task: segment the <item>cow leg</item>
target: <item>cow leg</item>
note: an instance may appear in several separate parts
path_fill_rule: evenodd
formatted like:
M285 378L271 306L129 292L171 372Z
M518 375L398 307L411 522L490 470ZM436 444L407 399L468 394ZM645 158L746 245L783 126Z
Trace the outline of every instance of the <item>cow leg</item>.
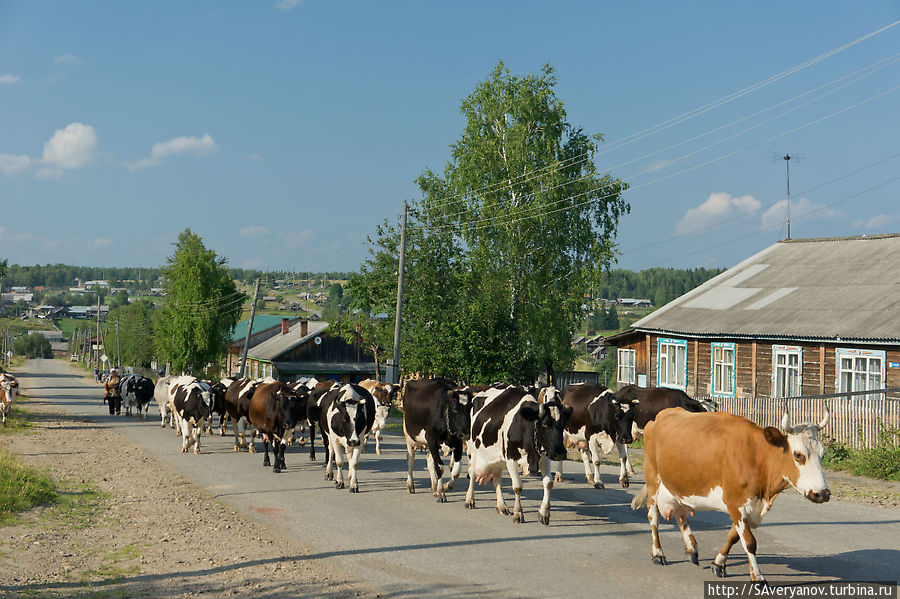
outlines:
M245 440L245 442L248 448L248 453L254 454L257 453L255 446L255 441L257 432L254 426L248 421L246 421L245 435L245 439L247 434L246 429L249 429L249 440Z
M280 454L282 450L283 445L278 439L271 435L271 441L273 453L273 473L280 473L282 468L281 456Z
M333 461L335 452L331 444L330 438L323 440L326 454L326 465L325 476L326 480L334 480L334 465Z
M465 499L465 507L468 509L475 509L474 495L475 475L473 462L471 454L468 457L467 471L468 475L468 487Z
M269 441L267 436L263 435L262 441L264 449L264 456L263 467L270 467L271 463L269 455Z
M638 427L636 423L632 423L632 434L633 442L637 442L643 435L643 430ZM626 453L626 469L629 475L634 476L636 473Z
M494 483L497 500L497 511L502 515L508 516L511 513L503 500L501 484L502 480L502 472L494 472Z
M593 454L592 447L590 452L588 448L580 448L579 453L580 451L585 472L586 482L596 488L602 488L602 483L597 487L597 481L599 481L599 477L594 475L591 469L591 466L589 454ZM587 443L591 446L590 442Z
M542 482L544 491L541 505L539 509L540 522L545 525L549 525L550 517L550 493L554 484L550 469L550 459L545 456L540 459L539 467L542 477Z
M310 422L309 431L310 450L309 457L310 462L316 460L314 447L315 445L315 424Z
M450 478L444 490L452 490L454 487L456 482L460 475L461 471L462 443L458 443L453 449L453 453L451 455L450 474Z
M332 442L331 451L332 456L330 459L329 463L334 463L336 472L335 477L335 488L340 489L346 488L345 487L342 470L344 459L344 450L343 445L338 441L336 440Z
M413 477L413 472L415 457L415 449L414 444L411 439L407 436L407 456L408 468L407 487L408 493L413 494L415 493L415 487Z
M555 476L555 482L563 482L563 472L564 460L557 461L557 468Z
M279 445L279 461L281 469L286 470L286 464L284 454L285 456L286 446L287 445L284 441L284 438Z
M680 510L676 515L676 521L682 533L685 545L685 553L688 555L691 562L699 566L697 546L696 540L689 525L688 516L688 510Z
M507 459L507 469L511 477L512 486L515 496L515 501L513 514L515 523L524 523L524 514L521 503L522 483L517 460Z
M193 436L192 436L194 444L194 453L198 455L200 454L200 440L205 423L205 419L201 419L197 426L194 427Z
M600 464L603 462L600 454L600 448L597 436L592 436L588 441L588 446L591 456L593 471L593 481L588 481L593 483L594 488L599 489L604 489L605 487L602 481L600 473ZM585 456L585 466L588 467L587 463L587 459ZM586 455L586 451L583 451L583 455Z
M241 450L244 446L245 439L244 438L244 429L243 418L233 424L233 430L234 442L233 451L237 452Z
M660 565L669 565L661 547L658 528L660 515L658 507L656 504L655 495L650 495L648 490L647 507L648 505L648 519L651 527L652 545L651 553L652 561Z
M758 567L756 556L757 544L755 537L751 531L749 523L745 519L741 519L734 522L735 527L748 558L749 566L749 572L751 580L755 582L765 582L765 578L762 576Z
M381 456L381 444L382 430L378 429L374 432L374 436L376 445L376 454Z
M180 426L179 434L182 436L182 453L186 453L190 446L190 423L186 420L182 419Z
M440 462L439 449L429 446L426 456L426 460L430 478L432 495L441 501L439 490L442 492L442 482L439 470L442 474L442 466L438 466L436 462Z
M628 488L630 483L629 477L626 468L626 464L628 461L627 447L625 444L616 442L616 446L619 452L620 464L619 482L623 488Z
M354 447L350 452L348 462L349 478L350 476L349 487L349 491L352 493L359 493L358 478L358 465L361 452L359 447Z
M736 527L732 526L727 536L724 544L720 549L713 562L711 569L716 576L724 578L726 575L726 564L728 555L733 545L738 541L739 537Z

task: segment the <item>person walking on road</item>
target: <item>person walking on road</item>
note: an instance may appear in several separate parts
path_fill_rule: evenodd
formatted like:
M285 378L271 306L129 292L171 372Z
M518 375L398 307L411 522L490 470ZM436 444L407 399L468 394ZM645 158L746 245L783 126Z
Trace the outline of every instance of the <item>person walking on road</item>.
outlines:
M119 389L119 378L118 373L114 370L108 377L104 383L106 395L105 399L108 401L110 415L120 415L122 400Z

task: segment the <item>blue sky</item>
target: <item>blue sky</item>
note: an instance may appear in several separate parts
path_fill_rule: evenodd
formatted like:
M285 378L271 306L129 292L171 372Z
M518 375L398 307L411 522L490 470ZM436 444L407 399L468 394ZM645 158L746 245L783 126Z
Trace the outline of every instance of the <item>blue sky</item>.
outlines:
M899 2L608 3L594 2L346 2L317 0L253 2L0 2L0 257L21 264L63 263L106 266L164 264L178 233L189 226L234 267L355 271L366 254L365 238L383 218L396 218L404 199L419 197L412 181L426 168L441 171L463 126L458 104L501 58L514 73L536 72L548 61L557 69L558 91L573 124L607 136L597 166L633 185L625 197L633 208L618 227L619 268L730 266L785 236L785 152L798 156L791 162L792 238L900 233L900 24L828 56L822 56L900 20ZM744 89L738 97L665 128L649 129Z

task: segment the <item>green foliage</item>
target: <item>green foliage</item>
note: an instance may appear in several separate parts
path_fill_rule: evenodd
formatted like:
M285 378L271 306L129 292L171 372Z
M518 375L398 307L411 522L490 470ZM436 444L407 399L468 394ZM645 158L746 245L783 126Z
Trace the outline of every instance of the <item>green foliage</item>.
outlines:
M218 364L224 355L230 340L230 333L240 318L241 307L247 296L237 290L226 266L226 260L218 258L214 251L206 249L201 238L187 228L179 236L173 256L169 257L163 273L167 280L167 303L161 310L153 330L157 354L161 359L170 361L174 372L198 372L211 364Z
M650 299L654 306L659 307L684 294L725 270L720 268L716 269L699 268L693 269L680 269L655 267L638 272L618 269L610 271L594 289L595 296L610 299L629 297Z
M620 197L627 184L598 172L592 160L602 136L589 136L568 121L562 101L555 95L556 78L549 64L538 75L514 76L500 62L460 105L467 124L459 140L451 146L451 159L441 176L427 169L417 180L423 198L410 207L407 242L402 361L407 371L461 376L470 381L531 380L548 366L564 370L572 364L571 334L583 319L582 298L614 259L612 239L620 216L630 208ZM371 256L358 276L351 276L348 286L356 308L393 314L399 239L399 228L387 222L378 228ZM378 343L390 349L392 342L382 326Z
M615 390L617 361L615 352L610 351L607 355L597 366L596 371L600 374L599 382L604 385Z
M119 348L122 365L145 367L149 367L154 357L154 329L156 312L152 303L146 299L142 299L132 304L127 304L111 311L107 319L107 347L115 348L115 322L119 323Z
M826 445L826 452L823 458L823 464L828 468L848 471L855 475L890 480L900 480L900 429L894 428L889 428L880 432L876 443L873 447L860 450L849 448L842 443L834 441Z
M333 283L327 293L327 298L324 304L322 314L322 319L331 322L340 319L341 315L348 305L344 299L343 288L339 283Z
M15 514L38 505L49 503L57 496L52 483L46 475L40 472L22 465L8 452L0 450L0 524L5 524L10 522Z
M52 358L52 351L50 343L48 339L39 333L31 333L15 340L14 349L17 354L23 355L29 358Z

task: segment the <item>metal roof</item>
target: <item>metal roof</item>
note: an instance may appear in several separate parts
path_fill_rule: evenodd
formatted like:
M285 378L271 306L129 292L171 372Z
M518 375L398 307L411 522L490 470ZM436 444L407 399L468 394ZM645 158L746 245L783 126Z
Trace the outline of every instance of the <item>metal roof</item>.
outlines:
M311 340L328 328L328 323L323 321L313 322L308 322L308 333L304 336L300 337L300 331L303 321L291 326L287 334L279 334L249 349L248 356L259 360L274 361L279 357L298 346Z
M255 316L253 325L252 334L256 334L265 330L281 325L283 317L279 316L259 314ZM231 342L242 341L246 338L247 328L249 323L249 319L237 323L232 331L231 338Z
M817 340L900 343L900 234L891 235L817 239L783 240L767 248L634 323L633 329L688 336Z

